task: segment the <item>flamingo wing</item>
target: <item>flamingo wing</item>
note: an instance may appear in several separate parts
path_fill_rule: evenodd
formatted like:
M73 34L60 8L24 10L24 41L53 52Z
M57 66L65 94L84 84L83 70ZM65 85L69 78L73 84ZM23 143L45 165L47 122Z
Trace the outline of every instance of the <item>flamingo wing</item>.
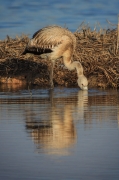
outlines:
M67 35L67 31L69 30L63 28L59 26L48 26L36 32L33 36L32 40L31 40L33 45L38 47L41 48L52 48L56 46L57 46L62 43L63 36L66 36Z

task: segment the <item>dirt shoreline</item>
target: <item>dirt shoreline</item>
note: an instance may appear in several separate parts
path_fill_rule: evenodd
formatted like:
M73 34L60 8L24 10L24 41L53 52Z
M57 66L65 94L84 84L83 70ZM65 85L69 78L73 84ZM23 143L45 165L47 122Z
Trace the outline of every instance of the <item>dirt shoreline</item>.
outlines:
M74 33L77 39L77 45L76 50L74 56L74 60L80 61L84 68L84 73L88 79L89 83L89 88L119 88L119 49L117 49L117 29L109 30L101 30L97 32L95 30L93 31L89 28L83 28L78 31ZM8 36L5 40L0 40L0 84L5 84L3 83L10 84L35 84L39 86L44 87L49 86L49 73L48 68L49 70L50 63L45 60L40 59L38 55L27 54L25 55L21 55L23 52L29 40L29 36L23 35L21 37L17 37L13 39ZM54 85L56 86L58 85L68 87L77 87L77 76L76 71L70 71L66 69L61 59L56 62L54 70Z

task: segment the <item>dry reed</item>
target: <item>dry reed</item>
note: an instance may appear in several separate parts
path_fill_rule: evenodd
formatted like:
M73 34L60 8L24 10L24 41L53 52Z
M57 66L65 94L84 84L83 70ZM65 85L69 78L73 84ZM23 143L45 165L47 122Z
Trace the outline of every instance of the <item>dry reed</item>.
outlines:
M119 37L119 30L115 29L111 30L109 29L105 30L93 31L87 26L83 25L74 33L77 39L77 45L76 50L74 56L74 60L77 60L81 62L84 68L84 73L87 77L89 81L89 87L112 88L119 88L119 49L118 45L119 41L117 37ZM40 59L38 55L27 54L25 55L21 55L23 52L29 40L28 36L24 35L21 37L16 37L15 39L11 39L8 35L4 41L0 41L0 83L7 83L9 78L10 79L16 78L24 82L35 84L42 86L46 86L49 85L49 71L48 71L50 64L45 60ZM78 86L76 81L77 77L76 71L70 71L64 67L62 60L61 58L58 62L57 60L54 70L54 84L59 85L71 87L72 86Z

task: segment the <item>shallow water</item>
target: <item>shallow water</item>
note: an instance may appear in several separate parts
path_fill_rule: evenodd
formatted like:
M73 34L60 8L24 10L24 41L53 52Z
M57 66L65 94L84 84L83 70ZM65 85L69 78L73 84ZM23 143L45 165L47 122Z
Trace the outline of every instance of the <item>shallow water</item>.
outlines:
M88 22L91 28L93 28L97 27L97 29L104 28L106 29L111 28L116 28L116 26L112 26L105 21L108 20L112 22L110 23L117 24L117 16L119 12L119 1L117 0L110 0L106 1L102 0L97 1L93 0L87 1L89 0L75 0L71 1L63 0L45 0L41 1L37 0L10 0L0 0L0 39L5 39L7 34L8 36L14 37L17 35L25 34L29 35L30 38L34 32L43 27L49 25L57 24L58 25L67 27L72 31L76 31L81 23L84 21L87 25Z
M0 179L8 180L25 179L43 179L50 180L54 179L63 180L69 179L76 180L81 179L92 180L105 179L110 180L114 179L115 180L119 179L119 91L113 90L97 90L95 89L87 91L82 91L77 88L56 88L53 90L33 88L30 90L24 87L8 87L2 86L0 89Z

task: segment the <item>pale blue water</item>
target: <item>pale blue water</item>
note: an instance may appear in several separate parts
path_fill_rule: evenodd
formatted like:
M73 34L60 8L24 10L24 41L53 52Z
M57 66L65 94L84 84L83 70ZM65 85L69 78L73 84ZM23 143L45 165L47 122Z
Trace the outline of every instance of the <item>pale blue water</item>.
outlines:
M58 87L51 91L47 89L31 89L31 94L27 89L23 88L18 90L8 87L1 87L0 94L0 180L22 180L20 179L35 180L39 179L44 180L88 180L119 180L119 91L113 90L96 90L82 91L77 88L58 88Z
M80 24L84 21L89 24L90 27L93 28L96 26L98 28L116 28L116 26L112 27L105 21L108 20L113 24L117 24L117 16L119 13L119 1L117 0L109 0L107 1L101 0L96 1L94 0L42 0L44 1L38 0L0 0L0 39L5 39L6 35L13 37L17 35L25 34L29 35L30 38L34 32L43 27L49 25L56 24L64 27L64 26L68 27L71 31L76 31ZM100 23L100 26L96 24Z

